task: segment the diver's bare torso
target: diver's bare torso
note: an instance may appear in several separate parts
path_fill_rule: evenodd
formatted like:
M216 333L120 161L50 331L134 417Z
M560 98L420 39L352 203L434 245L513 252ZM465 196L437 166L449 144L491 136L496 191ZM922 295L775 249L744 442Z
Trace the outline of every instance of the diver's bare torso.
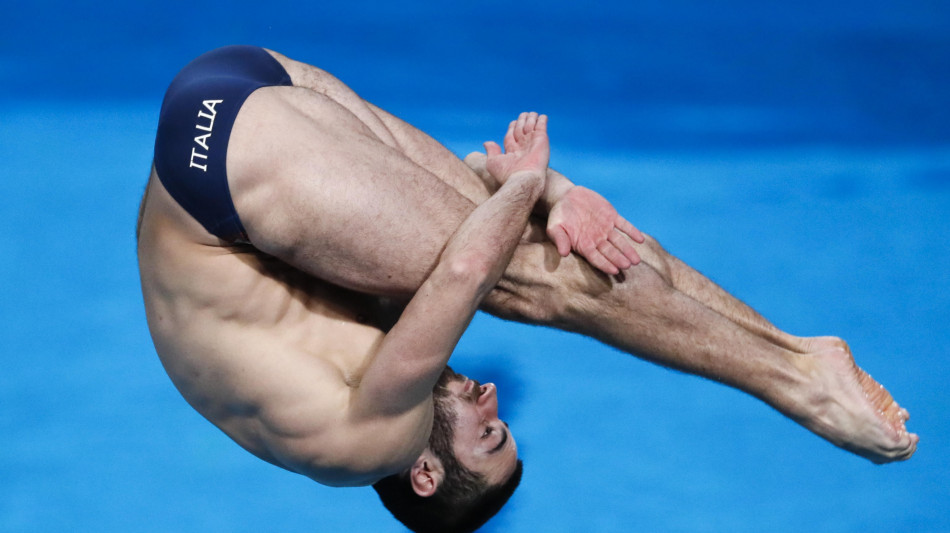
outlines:
M144 300L150 329L160 359L177 388L192 406L242 446L262 459L331 485L367 484L415 459L425 446L431 421L431 408L397 421L349 420L351 396L393 317L393 312L377 299L363 296L325 284L247 246L226 246L200 226L169 195L153 172L142 208L138 251ZM389 442L405 441L405 434L418 435L399 451L387 450L385 458L370 447L388 432L400 434ZM376 438L358 438L363 432Z
M432 425L432 400L396 417L363 412L353 402L363 374L401 308L382 299L363 296L337 287L408 299L427 275L456 224L436 223L453 219L460 223L472 208L472 200L490 195L470 168L432 140L362 100L328 73L271 52L292 78L294 87L261 87L247 98L232 128L227 158L228 182L234 204L255 246L228 246L207 231L170 196L153 169L140 223L139 260L147 317L157 351L172 380L190 404L242 446L263 459L330 485L368 484L409 466L425 448ZM446 165L461 171L447 174L465 176L450 184L431 178ZM385 160L386 173L366 172L368 153ZM353 205L375 206L378 212L368 217L349 208ZM396 191L411 192L415 202L406 202ZM410 165L410 158L426 165L427 171ZM386 269L387 264L400 264L400 270Z

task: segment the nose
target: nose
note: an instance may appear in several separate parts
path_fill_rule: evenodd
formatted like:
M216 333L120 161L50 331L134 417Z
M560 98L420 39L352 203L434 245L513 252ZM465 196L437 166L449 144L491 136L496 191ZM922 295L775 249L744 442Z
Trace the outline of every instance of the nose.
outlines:
M476 401L476 405L483 415L492 418L496 418L498 405L497 402L497 390L495 385L490 382L480 386L480 393Z

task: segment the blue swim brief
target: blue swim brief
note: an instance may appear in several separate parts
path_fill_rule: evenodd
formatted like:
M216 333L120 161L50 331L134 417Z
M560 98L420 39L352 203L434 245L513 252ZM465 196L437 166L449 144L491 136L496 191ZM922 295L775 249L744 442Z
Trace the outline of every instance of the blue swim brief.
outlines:
M229 242L247 242L247 235L233 204L227 180L226 155L232 126L243 103L254 90L267 86L289 86L293 83L284 68L264 49L251 46L227 46L202 55L183 68L168 88L161 109L155 145L154 162L159 179L174 199L211 233Z

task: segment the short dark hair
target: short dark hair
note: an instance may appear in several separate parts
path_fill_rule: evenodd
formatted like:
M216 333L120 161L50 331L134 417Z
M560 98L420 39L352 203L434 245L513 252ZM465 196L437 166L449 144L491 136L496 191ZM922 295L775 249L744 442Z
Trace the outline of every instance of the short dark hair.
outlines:
M373 485L385 507L408 528L417 533L467 533L474 532L491 518L503 507L520 483L523 471L523 465L520 459L514 472L504 484L497 486L488 486L478 474L462 467L462 471L445 468L446 475L435 494L428 498L417 495L413 489L407 472L386 477Z
M447 366L433 392L435 413L429 448L442 464L444 476L435 493L429 497L418 496L413 489L408 470L382 479L373 485L385 507L408 528L418 533L472 532L479 528L503 507L520 483L523 470L522 461L518 461L514 472L504 484L490 487L483 476L467 468L458 461L453 450L453 443L455 416L447 400L447 383L460 377Z

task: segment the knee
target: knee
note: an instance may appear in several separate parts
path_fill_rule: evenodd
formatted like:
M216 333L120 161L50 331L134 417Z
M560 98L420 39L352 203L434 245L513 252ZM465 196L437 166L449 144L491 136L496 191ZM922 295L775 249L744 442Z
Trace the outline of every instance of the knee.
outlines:
M579 259L575 264L560 268L549 276L540 278L542 283L521 283L513 288L497 287L487 301L486 310L500 318L572 331L587 331L591 321L600 321L597 317L625 315L631 311L631 306L649 307L649 302L666 301L665 296L677 291L669 279L669 274L661 271L645 261L624 271L622 276L608 277L587 264Z
M648 238L638 249L643 260L640 264L627 269L622 276L610 277L593 268L583 259L573 254L563 259L549 243L519 246L503 278L483 302L483 309L503 319L574 330L578 320L604 311L609 307L628 305L633 294L645 296L673 290L668 255L653 238Z
M566 316L567 306L560 290L553 286L541 283L523 284L513 284L501 282L483 301L483 308L493 315L506 320L538 325L557 326L560 322L560 317Z
M484 309L501 318L534 324L557 326L569 310L574 293L584 292L578 286L591 281L586 277L583 262L575 257L561 258L549 243L523 243L517 249L503 277L484 301ZM588 268L587 274L594 274Z
M487 158L486 154L476 151L468 154L463 160L468 167L480 174L483 172L487 172Z
M649 235L644 233L645 243L636 245L636 249L643 262L650 267L668 284L672 284L672 268L669 254L660 244L656 239Z

